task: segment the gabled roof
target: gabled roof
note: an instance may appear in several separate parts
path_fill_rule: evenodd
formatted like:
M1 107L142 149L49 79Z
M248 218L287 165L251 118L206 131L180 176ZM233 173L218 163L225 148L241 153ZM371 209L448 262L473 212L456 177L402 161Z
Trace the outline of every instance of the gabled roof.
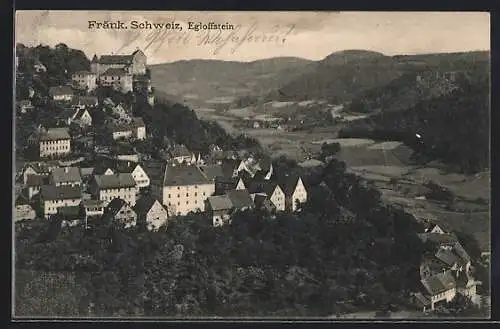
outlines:
M218 177L223 177L223 173L222 166L220 165L207 165L205 166L201 166L200 169L206 177L210 180L214 180Z
M268 181L262 181L258 182L252 182L249 184L248 191L253 194L254 193L264 193L270 197L276 189L278 185L277 183Z
M100 75L103 76L120 76L131 75L123 69L119 68L108 68L105 72Z
M161 202L160 204L157 199L156 199L151 196L143 195L137 200L135 205L133 208L135 212L139 215L140 214L147 214L147 213L157 201L161 206Z
M133 60L133 55L103 55L98 59L96 58L98 63L101 64L125 64L123 65L131 64Z
M245 208L249 207L252 208L254 207L254 203L248 191L249 190L244 189L242 190L231 190L226 193L227 197L229 198L234 208L238 209Z
M454 250L447 250L440 248L436 251L435 257L450 267L457 263L459 266L462 262L461 258L452 251Z
M31 163L26 163L24 167L24 170L30 167L38 173L48 173L52 170L51 169L48 163L44 162L29 162Z
M279 183L280 186L287 197L292 195L294 193L298 183L300 176L296 175L288 175L281 179Z
M117 172L124 173L132 173L140 164L130 161L116 160L115 162L114 160L114 165L112 168L112 170L116 170Z
M420 292L418 292L414 294L415 299L418 304L422 307L431 305L431 301Z
M162 162L154 161L148 161L144 164L143 168L146 173L152 182L162 182L164 177L165 169L166 165Z
M43 185L41 188L41 195L44 200L59 200L76 199L81 198L82 193L81 192L81 188L78 186L74 187L68 186L63 186L57 187L53 185Z
M233 208L233 205L230 199L227 195L221 195L219 196L211 196L207 198L207 200L209 204L211 209L215 211L224 210L229 210Z
M54 87L50 87L49 90L49 94L52 96L58 96L69 95L73 95L73 91L71 87L67 86L56 86Z
M455 279L450 271L445 271L447 272L442 272L432 276L422 279L421 282L424 287L428 293L432 296L436 295L443 292L447 291L456 287L456 283Z
M120 198L114 198L114 199L110 201L110 202L106 208L105 213L106 215L110 215L113 217L125 206L129 206L126 201Z
M81 180L80 169L77 167L60 167L58 168L54 168L51 173L52 179L57 185L57 183L68 182L81 182L82 178Z
M174 186L191 185L195 185L210 184L211 181L205 176L197 166L179 165L167 165L166 167L163 186Z
M267 211L273 211L277 208L276 207L270 200L267 196L256 194L254 198L254 203L257 208L266 210Z
M42 141L49 141L64 140L72 138L70 136L67 128L51 128L46 131L46 132L41 134L40 139Z
M107 175L94 175L98 187L101 189L126 188L131 187L135 187L136 183L131 174L129 173L117 173L119 174Z

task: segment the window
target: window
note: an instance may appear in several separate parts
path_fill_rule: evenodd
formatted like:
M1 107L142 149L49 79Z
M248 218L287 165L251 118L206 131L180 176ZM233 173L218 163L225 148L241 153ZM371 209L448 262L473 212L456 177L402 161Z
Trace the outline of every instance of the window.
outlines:
M189 197L189 193L186 193L186 197Z
M178 202L177 205L180 206L180 202Z
M197 196L197 192L195 192L194 196L195 194L195 198Z
M168 194L168 198L171 198L171 194Z
M180 198L180 194L177 194L177 198Z
M189 204L189 201L186 201L186 204Z

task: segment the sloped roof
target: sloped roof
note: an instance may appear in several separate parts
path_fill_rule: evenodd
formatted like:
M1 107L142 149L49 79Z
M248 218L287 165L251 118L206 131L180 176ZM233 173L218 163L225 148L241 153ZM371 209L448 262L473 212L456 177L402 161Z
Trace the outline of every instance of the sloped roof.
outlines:
M83 176L89 176L93 174L94 172L94 167L81 167L80 170L80 175Z
M96 61L100 64L122 64L126 65L127 64L131 64L133 60L133 55L103 55Z
M207 200L209 204L211 209L215 211L222 210L229 210L233 208L233 205L230 198L226 195L221 195L219 196L211 196L207 198Z
M214 180L218 177L223 177L223 170L221 165L208 165L204 166L201 166L200 169L206 177L210 180Z
M230 200L234 208L239 209L249 207L254 207L254 203L248 191L249 190L244 189L242 190L231 190L226 193L227 196Z
M275 182L267 181L261 181L259 182L252 182L248 184L248 191L251 193L264 193L270 197L277 187L279 185Z
M197 166L179 165L167 165L166 167L164 179L164 186L177 186L188 185L209 184L210 180L203 174Z
M449 266L453 266L455 263L459 265L462 263L462 259L451 250L447 250L439 248L436 253L435 257L444 263Z
M421 233L416 235L418 235L418 236L424 243L428 241L439 245L442 244L452 244L456 242L457 240L456 236L453 234L428 233Z
M132 117L132 120L131 125L136 128L139 127L145 127L145 124L142 117Z
M279 184L286 196L292 196L293 192L294 192L299 180L300 176L296 175L290 175L286 176L281 179L280 180Z
M55 86L49 88L49 94L52 96L73 95L73 91L71 87L67 86Z
M108 68L105 72L100 75L103 76L123 76L128 75L130 74L123 69L119 68Z
M166 165L162 162L154 161L146 161L148 162L144 163L143 168L146 173L152 182L162 182L164 177L165 169Z
M153 196L143 195L137 200L135 206L133 207L134 211L138 214L146 214L151 208L158 200L152 197Z
M38 173L46 173L50 172L50 166L48 163L44 162L31 162L25 164L24 169L26 169L29 167L30 167Z
M272 211L276 209L275 205L273 204L267 196L256 194L254 198L254 203L257 208L262 209L269 211Z
M47 183L47 177L42 175L28 175L27 178L26 185L29 187L34 187L41 186Z
M127 202L124 200L120 198L114 198L114 199L110 201L110 202L106 208L105 213L106 215L110 215L114 217L124 206L128 206Z
M414 294L415 299L420 306L422 307L431 305L431 301L421 293L419 292L418 292Z
M124 188L131 187L135 187L136 183L131 174L129 173L119 173L111 175L94 175L98 187L101 189Z
M60 167L58 168L54 168L51 173L54 183L69 182L80 182L81 180L80 169L77 167Z
M104 205L104 201L101 200L85 199L83 200L82 201L82 206L85 207L95 207L102 206Z
M62 206L64 207L59 207L57 210L58 213L64 216L71 217L75 217L79 215L81 210L82 209L78 206Z
M40 139L40 140L45 141L52 141L69 139L71 138L70 136L67 128L51 128L46 131L46 132L41 134Z
M457 241L454 245L454 250L459 257L466 262L469 262L471 259L468 253L467 252L460 243L460 242Z
M450 271L445 271L447 272L442 272L432 276L422 279L421 281L424 287L429 294L433 296L440 293L447 291L456 287L456 283L455 279Z
M81 192L81 188L78 186L74 187L70 186L63 186L57 187L53 185L43 185L41 188L41 193L43 200L55 200L76 199L81 198L82 193Z

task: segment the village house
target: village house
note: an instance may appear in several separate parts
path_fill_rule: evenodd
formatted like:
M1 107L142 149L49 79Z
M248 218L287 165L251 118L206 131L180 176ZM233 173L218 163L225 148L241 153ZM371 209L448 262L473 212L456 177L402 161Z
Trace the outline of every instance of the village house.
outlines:
M146 228L151 231L157 231L161 226L166 224L168 219L168 212L160 202L156 199L150 196L141 196L137 201L134 207L134 211L136 212L138 221L146 224Z
M420 276L423 289L414 295L417 300L417 304L424 310L434 310L437 305L451 301L457 293L472 299L476 296L476 286L481 283L473 279L472 272L471 259L454 234L446 233L438 225L433 225L424 233L418 234L419 238L424 242L431 243L434 247L434 251L423 255L420 267Z
M142 140L146 139L146 127L144 122L142 118L140 117L133 117L132 120L131 125L133 130L134 138L138 140Z
M115 105L111 106L112 116L115 118L114 123L119 125L122 124L129 124L132 122L132 118L131 111L130 109L125 108L125 106L121 104L117 104L119 105Z
M126 229L137 225L137 215L133 209L131 204L127 201L120 198L115 198L110 201L105 210L103 217L104 221L108 219L112 220L112 221L123 225Z
M206 205L206 210L210 217L212 217L213 226L215 227L230 223L231 216L232 212L239 210L244 210L254 208L254 203L250 195L247 190L235 190L229 191L224 195L212 196L205 201Z
M21 195L20 195L16 198L15 203L14 212L13 216L15 221L30 220L32 220L36 218L36 213L35 211L28 201Z
M283 182L279 185L283 187L283 191L285 194L285 208L287 211L296 212L298 203L305 203L307 200L307 191L305 187L301 178L296 176L289 176L284 178Z
M197 166L181 165L167 165L164 172L163 183L159 190L157 185L152 185L152 192L162 203L169 210L170 214L185 215L192 211L204 211L205 206L204 201L215 192L215 183L207 178Z
M77 109L76 111L71 118L71 122L76 124L81 127L90 126L92 125L92 117L87 109L83 108L85 109Z
M126 55L102 55L99 59L95 54L92 59L91 64L91 68L92 72L99 76L109 69L121 69L128 73L132 75L145 75L146 73L147 58L144 53L140 50L135 50L132 54Z
M73 98L74 93L71 87L67 86L57 86L53 87L49 87L49 95L51 96L52 100L60 102L70 102Z
M62 167L58 168L54 168L51 173L50 178L50 183L56 186L81 186L82 182L80 171L79 167Z
M71 138L69 134L67 129L63 128L52 128L43 133L39 137L39 154L41 158L46 157L66 155L71 153Z
M138 117L132 117L130 123L113 124L110 128L111 133L114 140L118 140L122 139L133 138L139 140L144 140L146 137L146 128L142 118Z
M132 138L133 136L133 130L131 126L129 125L112 125L110 128L111 133L113 140L118 140Z
M86 218L100 216L104 214L104 202L100 200L83 199L81 203L81 206L83 210L83 213Z
M40 175L34 174L36 175L30 175L27 177L26 186L26 195L28 198L28 200L30 200L40 192L42 186L47 184L48 180L47 176Z
M112 200L116 198L122 199L131 204L131 206L135 205L137 192L136 182L135 181L130 173L116 173L118 174L104 175L95 175L92 184L92 190L95 196L106 205Z
M97 77L95 73L87 71L77 71L79 72L75 72L72 76L72 80L74 84L74 87L81 90L93 91L97 86Z
M249 191L254 199L256 195L266 196L272 203L275 207L277 211L286 211L286 203L285 194L280 186L276 183L268 181L264 181L262 182L255 182L251 183L249 187Z
M150 180L147 174L140 164L136 162L130 161L117 161L108 167L104 173L104 174L125 173L130 173L135 181L136 182L136 186L140 189L148 187L150 184Z
M215 178L215 195L220 195L224 194L228 191L233 190L239 190L246 189L246 187L242 178L238 177L219 176Z
M45 185L41 187L40 198L40 203L42 207L44 215L47 219L51 215L58 213L57 212L58 208L62 207L73 206L78 206L81 202L81 196L82 196L80 187L65 186L61 186L57 187L53 185Z
M23 184L26 185L28 181L28 177L31 175L39 175L43 176L48 177L53 169L57 167L57 163L49 162L32 162L25 164L22 170L22 172L20 176L21 179Z
M133 88L133 76L123 69L115 68L110 68L99 76L99 82L100 86L107 87L112 87L116 90L125 93L132 92Z
M89 109L96 108L99 104L98 98L94 96L75 96L73 99L72 104L71 104L74 109Z

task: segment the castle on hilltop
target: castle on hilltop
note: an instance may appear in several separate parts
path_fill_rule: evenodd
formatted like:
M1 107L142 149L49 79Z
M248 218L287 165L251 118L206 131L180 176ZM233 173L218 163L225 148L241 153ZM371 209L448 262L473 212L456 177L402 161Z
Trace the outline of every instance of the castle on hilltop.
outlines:
M109 69L122 70L126 73L133 75L142 75L146 74L147 56L139 49L128 55L103 55L99 58L95 54L91 62L91 69L94 74L100 76L106 73Z
M113 88L124 93L131 92L135 90L144 90L148 95L148 103L154 104L154 98L150 81L150 77L147 70L147 57L141 50L137 49L132 54L108 55L103 55L99 57L95 54L91 61L91 72L82 71L73 74L73 81L77 89L86 89L90 91L100 86Z

